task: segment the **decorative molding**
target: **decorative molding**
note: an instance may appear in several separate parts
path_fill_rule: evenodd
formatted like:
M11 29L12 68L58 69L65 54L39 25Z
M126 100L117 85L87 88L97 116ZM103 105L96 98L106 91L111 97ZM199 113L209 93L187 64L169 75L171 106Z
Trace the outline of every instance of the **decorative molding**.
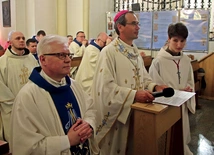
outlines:
M11 27L11 15L10 4L10 0L6 0L8 1L2 1L2 9L3 23L3 27Z

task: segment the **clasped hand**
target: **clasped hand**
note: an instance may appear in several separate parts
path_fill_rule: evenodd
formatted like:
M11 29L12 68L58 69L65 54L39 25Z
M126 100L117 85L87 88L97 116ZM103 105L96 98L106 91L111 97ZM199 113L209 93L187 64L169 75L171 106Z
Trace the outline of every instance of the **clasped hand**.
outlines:
M76 145L80 143L84 143L87 139L91 137L92 135L93 130L87 122L81 119L77 119L76 123L72 125L72 126L69 130L67 136L68 134L69 141L71 146L72 146Z

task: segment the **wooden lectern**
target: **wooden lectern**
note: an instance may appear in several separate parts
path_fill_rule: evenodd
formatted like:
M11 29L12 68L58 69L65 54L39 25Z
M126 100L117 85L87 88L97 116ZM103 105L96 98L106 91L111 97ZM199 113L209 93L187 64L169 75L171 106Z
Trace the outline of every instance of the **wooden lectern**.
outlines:
M9 153L9 146L8 142L0 140L0 155L11 155L13 154Z
M182 124L182 114L181 107L177 107L158 104L154 104L134 103L132 106L133 114L132 112L131 125L133 132L133 155L183 155L183 147Z

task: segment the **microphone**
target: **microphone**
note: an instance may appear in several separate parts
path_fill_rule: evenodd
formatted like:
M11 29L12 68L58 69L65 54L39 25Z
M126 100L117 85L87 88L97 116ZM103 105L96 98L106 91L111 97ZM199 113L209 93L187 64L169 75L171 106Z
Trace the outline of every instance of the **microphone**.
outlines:
M164 88L162 92L154 92L152 93L153 97L159 97L163 96L166 97L170 97L174 95L174 89L169 87L170 88Z

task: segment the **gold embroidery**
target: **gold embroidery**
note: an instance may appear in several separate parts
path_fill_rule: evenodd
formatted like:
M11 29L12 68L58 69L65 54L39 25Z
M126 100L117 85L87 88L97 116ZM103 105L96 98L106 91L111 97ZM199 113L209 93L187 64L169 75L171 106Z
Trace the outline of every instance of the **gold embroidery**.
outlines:
M128 58L128 59L137 60L137 59L139 55L138 51L136 50L135 49L134 54L129 52L128 51L124 46L123 44L122 46L122 42L121 44L119 40L116 40L115 45L117 53L118 52L120 52Z
M73 124L76 122L77 118L75 114L72 109L73 109L72 103L70 103L68 102L65 106L68 110L70 114L72 121L71 119L72 123Z
M28 68L24 66L25 67L21 68L22 74L19 75L21 81L20 84L22 85L27 83L28 81L29 76L29 72Z
M134 53L128 51L125 46L121 43L120 42L119 38L115 43L116 51L120 52L129 59L132 64L133 64L134 68L132 70L134 73L133 80L134 78L135 84L131 84L131 88L135 90L138 90L143 88L143 86L140 80L141 75L139 73L140 69L138 63L138 58L139 54L137 50L135 49L134 48Z
M143 88L142 82L140 82L140 79L141 75L139 73L140 68L135 67L137 68L132 70L134 71L134 76L133 77L135 81L135 87L133 83L131 86L131 88L135 90L138 90Z
M67 109L73 108L71 103L68 102L66 106Z
M103 126L107 125L108 117L110 116L110 112L108 112L105 116L104 114L104 119L102 120L102 124L98 126L96 131L96 135L102 130Z

